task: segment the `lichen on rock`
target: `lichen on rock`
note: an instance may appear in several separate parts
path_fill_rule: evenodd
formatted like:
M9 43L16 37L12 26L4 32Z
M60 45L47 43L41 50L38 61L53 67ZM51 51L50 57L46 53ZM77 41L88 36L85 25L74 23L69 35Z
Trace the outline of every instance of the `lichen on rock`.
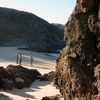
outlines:
M54 80L54 82L60 90L60 91L64 98L64 100L76 100L74 99L83 100L98 100L97 97L97 96L99 93L97 85L95 85L97 81L96 77L94 76L94 72L95 68L100 62L100 20L98 14L100 12L99 10L100 0L77 0L77 3L73 12L70 17L68 21L65 25L64 32L64 38L66 42L66 45L62 51L58 59L57 58L56 73Z

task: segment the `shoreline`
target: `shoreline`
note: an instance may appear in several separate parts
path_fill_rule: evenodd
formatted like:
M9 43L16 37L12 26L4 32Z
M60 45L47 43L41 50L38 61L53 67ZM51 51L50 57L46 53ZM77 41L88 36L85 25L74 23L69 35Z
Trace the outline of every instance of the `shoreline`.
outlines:
M36 81L32 83L32 84L29 88L25 88L20 90L16 89L14 89L11 91L5 90L7 91L1 90L0 93L1 93L6 96L12 99L13 100L29 100L27 99L32 100L41 100L42 98L42 97L46 96L50 96L60 94L58 89L57 89L53 86L51 82L41 81L36 80ZM41 53L33 52L34 58L34 63L33 61L34 65L32 66L30 66L29 60L27 54L31 54L30 53L29 51L26 51L22 53L24 53L23 59L24 57L24 62L22 64L23 67L30 69L36 69L42 74L44 74L55 70L56 60L57 59L52 56L48 55L47 55L43 53ZM12 64L16 65L16 52L18 52L17 48L15 47L0 47L0 66L4 66L5 67L10 64ZM6 100L8 99L3 99Z

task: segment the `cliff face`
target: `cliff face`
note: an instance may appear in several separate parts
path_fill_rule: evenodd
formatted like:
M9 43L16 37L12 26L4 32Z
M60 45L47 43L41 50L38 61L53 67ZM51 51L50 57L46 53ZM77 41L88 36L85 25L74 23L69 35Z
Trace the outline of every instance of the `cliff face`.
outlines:
M100 73L97 71L100 71L100 67L99 62L100 64L100 20L98 15L99 11L99 8L100 0L77 0L77 3L74 10L65 26L64 31L64 35L66 43L66 45L61 52L61 53L58 59L57 58L56 73L54 81L60 90L60 91L64 98L64 100L100 100L99 94L100 92L100 81L98 75L100 75ZM95 67L98 66L99 66L99 67Z
M60 43L63 39L63 30L61 30L55 26L49 23L43 19L31 13L26 12L22 11L20 11L12 9L4 8L0 7L0 45L3 44L10 46L27 46L32 49L35 50L45 51L52 50L52 48L57 46L58 47L54 49L60 49L62 47L63 43L64 42Z

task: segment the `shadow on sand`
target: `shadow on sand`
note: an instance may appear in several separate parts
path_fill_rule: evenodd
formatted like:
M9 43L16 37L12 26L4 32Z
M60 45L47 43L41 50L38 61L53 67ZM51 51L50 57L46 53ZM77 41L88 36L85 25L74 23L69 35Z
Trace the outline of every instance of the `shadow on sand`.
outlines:
M45 86L51 83L47 81L42 81L36 80L36 81L32 83L32 84L29 88L25 88L20 90L18 89L13 89L12 91L10 90L1 91L9 94L17 95L23 97L27 99L32 99L33 100L38 98L33 96L35 95L31 95L33 94L30 92L39 91L40 88L41 90L41 86ZM12 100L10 99L1 99L1 98L0 96L0 100ZM15 99L17 100L17 98ZM29 92L29 93L28 94L28 92Z
M12 100L12 99L5 95L1 93L0 94L0 100Z

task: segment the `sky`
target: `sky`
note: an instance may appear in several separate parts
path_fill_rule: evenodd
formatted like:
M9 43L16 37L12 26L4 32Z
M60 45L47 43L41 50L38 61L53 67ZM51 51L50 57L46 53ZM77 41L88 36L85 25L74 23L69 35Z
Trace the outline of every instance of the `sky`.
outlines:
M77 0L0 0L0 7L4 7L17 9L18 10L30 12L44 19L50 23L54 23L65 24L67 21L74 8L76 1Z

